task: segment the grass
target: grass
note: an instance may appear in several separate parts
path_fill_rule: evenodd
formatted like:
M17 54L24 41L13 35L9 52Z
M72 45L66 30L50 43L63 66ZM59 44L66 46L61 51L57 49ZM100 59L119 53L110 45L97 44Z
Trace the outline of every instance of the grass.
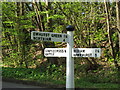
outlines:
M108 83L94 83L83 81L79 82L77 82L76 85L76 87L81 88L118 88L118 84Z
M34 83L35 82L39 84L39 85L42 84L47 85L49 87L54 86L54 85L58 87L58 86L61 87L65 87L65 82L66 84L65 77L65 72L63 73L62 69L59 68L61 67L52 67L52 69L48 70L47 69L43 71L41 71L38 69L34 69L18 68L13 68L3 67L2 70L3 70L2 73L3 78L11 78L15 80L19 80L23 81L30 82ZM102 77L103 72L99 73L89 73L88 75L82 74L84 75L76 75L75 73L75 87L78 88L118 88L119 85L117 83L115 79L116 79L116 73L113 73L109 74L111 73L104 74Z

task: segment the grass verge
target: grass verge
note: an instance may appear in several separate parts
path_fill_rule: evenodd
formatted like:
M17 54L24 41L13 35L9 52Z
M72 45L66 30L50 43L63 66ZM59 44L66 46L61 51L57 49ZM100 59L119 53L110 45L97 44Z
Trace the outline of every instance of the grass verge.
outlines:
M2 72L3 80L8 81L20 82L21 83L34 85L47 87L50 88L65 88L65 73L64 76L62 71L60 71L62 72L54 70L53 72L45 71L43 72L38 69L34 69L18 68L2 68L3 71ZM101 80L103 81L101 82L97 82L97 78L93 77L94 76L90 76L82 77L81 75L81 78L77 79L76 78L75 76L75 87L78 88L96 88L102 90L104 90L106 88L110 90L110 89L114 89L115 88L117 90L119 86L119 84L115 83L103 82L105 80ZM95 81L96 79L96 83ZM90 78L87 78L88 77Z

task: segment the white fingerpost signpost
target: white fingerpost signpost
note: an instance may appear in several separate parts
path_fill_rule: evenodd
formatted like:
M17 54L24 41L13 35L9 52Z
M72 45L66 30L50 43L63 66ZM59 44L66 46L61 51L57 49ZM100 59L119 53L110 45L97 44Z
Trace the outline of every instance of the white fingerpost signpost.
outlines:
M75 86L74 85L74 58L72 57L100 57L101 55L101 49L99 48L73 48L74 45L73 36L74 27L70 25L66 27L67 31L67 34L61 33L44 32L32 31L31 34L31 38L32 40L47 41L62 42L66 42L67 44L67 48L45 48L44 51L44 56L49 57L64 57L68 58L66 60L66 89L70 89L74 90Z
M74 60L72 56L72 49L74 44L73 37L73 33L74 27L70 25L66 27L68 36L67 50L68 53L67 54L66 67L66 88L74 88Z

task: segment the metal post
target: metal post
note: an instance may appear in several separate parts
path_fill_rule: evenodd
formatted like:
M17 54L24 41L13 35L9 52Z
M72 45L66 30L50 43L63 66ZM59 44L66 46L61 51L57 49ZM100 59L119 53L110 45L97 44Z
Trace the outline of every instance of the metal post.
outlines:
M68 51L67 55L66 68L66 90L68 88L73 90L74 88L74 60L72 56L72 49L74 44L73 39L73 33L74 27L70 25L66 27L68 36L69 41L68 39L69 42L67 44L67 53Z

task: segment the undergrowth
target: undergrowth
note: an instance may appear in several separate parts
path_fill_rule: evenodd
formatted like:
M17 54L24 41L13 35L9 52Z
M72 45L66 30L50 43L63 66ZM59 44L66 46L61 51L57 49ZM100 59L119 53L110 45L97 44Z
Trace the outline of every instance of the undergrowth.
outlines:
M65 85L66 75L64 70L63 72L63 68L65 67L61 66L51 65L49 66L45 69L44 70L28 68L29 69L23 68L17 68L3 67L2 70L2 74L3 78L11 78L21 80L31 81L35 81L39 83L61 85ZM75 83L76 87L81 88L116 88L118 87L118 83L117 74L115 70L109 71L110 70L106 71L104 70L98 71L100 70L96 71L98 70L94 71L91 71L87 73L81 72L75 72Z

